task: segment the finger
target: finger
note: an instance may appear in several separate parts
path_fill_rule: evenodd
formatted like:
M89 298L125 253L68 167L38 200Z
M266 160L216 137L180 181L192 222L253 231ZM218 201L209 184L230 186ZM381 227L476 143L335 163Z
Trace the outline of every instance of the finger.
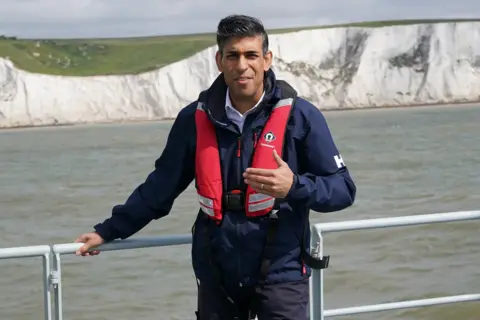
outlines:
M90 250L92 246L88 242L83 245L76 251L76 255L83 255L87 254L89 250Z
M255 192L264 194L272 196L276 196L274 194L274 187L270 185L271 186L267 185L260 183L254 181L246 180L246 184L250 185Z
M77 256L82 255L84 255L86 251L85 248L85 246L81 246L75 253Z
M260 190L260 189L256 187L252 187L253 190L257 193L265 194L266 195L270 195L269 192L263 189L264 190Z
M273 191L266 190L265 188L263 189L261 189L257 187L252 187L253 190L257 193L266 195L274 197L276 196L274 194Z
M258 192L259 188L260 190L261 183L247 179L245 179L245 183L253 188L254 190ZM265 189L265 186L263 186L263 189Z
M81 255L82 256L92 256L97 255L101 252L97 250L92 251L78 250L76 253L77 256Z
M78 243L80 242L84 243L87 242L88 238L87 235L84 234L80 235L77 239L76 238L74 242Z
M247 168L246 171L247 174L261 175L262 176L270 177L274 176L275 172L275 169L270 169L252 168Z
M280 167L285 165L285 163L282 158L278 155L277 151L274 148L273 152L273 156L276 161L278 166Z
M261 184L269 185L273 185L274 183L273 179L270 177L266 177L261 175L249 174L248 173L243 176L245 176L245 180L251 181ZM247 183L246 181L244 182Z

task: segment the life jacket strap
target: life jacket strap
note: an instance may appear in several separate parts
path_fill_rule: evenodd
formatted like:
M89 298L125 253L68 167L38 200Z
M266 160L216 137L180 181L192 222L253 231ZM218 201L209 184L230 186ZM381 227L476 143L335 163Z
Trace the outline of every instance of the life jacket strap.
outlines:
M239 211L244 212L245 210L245 192L241 190L233 190L225 192L222 195L222 201L223 211L231 211L235 212Z

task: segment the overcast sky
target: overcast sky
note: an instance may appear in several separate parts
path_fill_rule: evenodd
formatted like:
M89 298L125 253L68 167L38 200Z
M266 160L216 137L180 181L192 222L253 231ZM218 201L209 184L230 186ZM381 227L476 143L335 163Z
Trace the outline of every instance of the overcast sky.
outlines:
M269 0L93 0L0 0L0 34L31 38L45 37L52 38L75 37L116 37L206 32L214 31L219 19L231 13L240 13L252 15L262 19L267 28L289 27L370 20L389 19L422 18L480 18L480 0L297 0L291 1Z

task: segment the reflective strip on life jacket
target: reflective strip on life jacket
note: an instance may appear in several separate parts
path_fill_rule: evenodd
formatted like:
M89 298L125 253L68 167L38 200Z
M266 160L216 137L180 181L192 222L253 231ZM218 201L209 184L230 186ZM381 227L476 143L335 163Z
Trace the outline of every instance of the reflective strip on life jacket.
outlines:
M204 197L199 194L198 193L198 198L201 210L208 215L214 217L215 215L213 207L213 199L211 199Z
M252 193L249 200L248 205L248 212L255 212L262 211L267 209L271 210L271 207L273 207L275 199L270 196L266 196L269 197L261 201L257 202L252 201L252 196L263 195L263 194L256 193Z
M221 172L221 166L217 138L214 126L203 108L204 104L199 101L195 115L196 127L196 184L199 202L201 210L215 220L222 220L222 202L223 188ZM282 157L284 140L287 124L290 114L293 98L281 99L273 108L270 116L266 123L261 136L256 145L254 152L252 163L252 167L256 168L271 169L279 168L273 155L273 150L276 150L279 156ZM268 214L273 208L275 201L274 197L260 193L255 192L250 186L247 186L245 204L246 216L259 216Z

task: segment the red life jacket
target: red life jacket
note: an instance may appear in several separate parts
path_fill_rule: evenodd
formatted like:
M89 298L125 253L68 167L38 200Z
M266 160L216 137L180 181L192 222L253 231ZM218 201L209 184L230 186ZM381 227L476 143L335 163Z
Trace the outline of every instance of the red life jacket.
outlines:
M220 159L216 134L214 126L202 106L203 104L199 103L195 114L196 128L196 181L198 197L200 206L203 211L214 220L221 221L223 216L222 204L223 188ZM293 98L287 98L279 101L273 108L270 116L266 123L261 136L255 147L252 163L252 168L274 169L279 168L273 155L273 150L276 150L279 156L282 157L284 139L286 128L293 102ZM256 192L248 185L245 196L245 207L246 215L250 217L260 216L268 214L273 208L275 199L271 196Z

